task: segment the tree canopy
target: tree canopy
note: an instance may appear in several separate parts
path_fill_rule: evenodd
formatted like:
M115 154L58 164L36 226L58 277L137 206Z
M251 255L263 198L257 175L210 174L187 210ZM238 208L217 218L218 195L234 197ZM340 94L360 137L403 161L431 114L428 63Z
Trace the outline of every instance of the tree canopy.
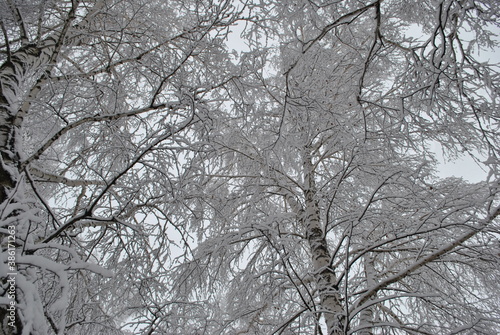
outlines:
M1 334L441 334L494 334L500 327L500 227L499 114L500 75L498 59L484 59L481 53L498 48L500 4L497 0L291 0L227 1L172 0L1 0L0 5L0 144ZM485 173L484 180L475 184L457 177L438 178L440 155L453 162L469 156Z

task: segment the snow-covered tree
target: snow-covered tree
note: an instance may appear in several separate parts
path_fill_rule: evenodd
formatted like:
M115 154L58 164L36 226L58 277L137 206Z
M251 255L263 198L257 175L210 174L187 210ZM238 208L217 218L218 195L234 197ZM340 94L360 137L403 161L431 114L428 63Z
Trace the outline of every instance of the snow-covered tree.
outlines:
M479 58L482 51L496 47L494 32L499 26L500 5L496 0L342 1L303 0L219 1L73 0L2 0L0 10L2 34L0 60L0 234L2 244L0 317L4 334L492 334L499 328L499 233L498 108L500 87L498 66ZM486 171L484 181L473 184L458 178L437 178L436 147L450 160L471 157ZM242 31L236 47L231 30ZM14 318L9 309L14 300Z
M217 91L237 75L224 46L224 39L240 10L229 2L85 0L58 1L44 0L24 1L6 0L1 2L0 133L0 204L2 251L2 296L0 313L3 333L34 334L114 334L138 310L144 310L154 330L154 320L163 301L155 298L169 279L163 267L175 257L170 254L177 240L169 235L177 230L181 237L187 229L183 222L185 187L189 182L183 176L191 169L189 159L199 154L197 142L203 140L204 127L200 123L223 103L217 100ZM10 248L16 251L15 262L9 263ZM15 277L15 291L9 291L11 275ZM15 304L16 313L9 311L10 303Z
M498 26L498 2L420 1L416 2L384 1L270 1L252 5L252 21L244 32L251 50L241 56L239 66L256 68L245 89L236 89L226 120L212 136L211 143L219 153L211 165L219 167L208 185L223 197L206 200L217 211L207 223L208 230L196 249L195 258L186 267L186 274L195 269L207 279L192 291L218 292L213 299L226 311L215 333L296 334L326 333L331 334L418 334L494 333L499 326L498 295L494 278L498 276L498 186L498 101L499 78L497 65L477 60L477 51L495 45L491 30ZM439 143L447 159L470 156L488 173L483 182L472 185L458 178L438 179L436 152Z

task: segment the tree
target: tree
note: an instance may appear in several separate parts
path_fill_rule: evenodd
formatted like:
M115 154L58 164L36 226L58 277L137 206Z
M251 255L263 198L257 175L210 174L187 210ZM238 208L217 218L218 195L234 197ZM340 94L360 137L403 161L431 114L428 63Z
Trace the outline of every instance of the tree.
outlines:
M0 113L0 185L3 295L10 290L9 236L15 235L16 328L8 324L10 297L0 299L4 333L43 334L115 333L160 334L264 334L493 333L500 322L498 292L498 151L498 67L477 60L475 51L496 46L491 30L498 25L499 5L494 1L258 1L253 2L169 1L6 1L2 3L2 49ZM471 184L457 178L437 179L434 143L439 143L450 160L468 154L490 171L484 182ZM245 26L241 37L247 47L230 54L226 39L234 25Z
M221 156L211 165L222 167L213 173L213 194L226 184L224 197L210 203L219 212L209 224L220 228L198 245L196 257L185 269L192 274L194 263L209 280L201 283L208 293L221 287L213 302L222 300L227 313L216 333L325 333L331 334L416 333L494 333L498 326L498 298L492 274L498 274L498 229L498 113L493 109L498 100L498 68L473 59L474 44L493 45L488 25L498 25L498 5L492 2L421 2L414 4L384 1L323 3L307 1L270 2L252 7L255 22L246 31L256 49L241 58L243 67L252 56L260 65L252 78L261 85L257 88L235 91L225 134L211 139ZM435 177L436 161L432 146L439 142L451 158L465 153L484 163L490 174L483 183L472 185L455 178L440 180ZM416 24L422 37L414 38L405 30ZM464 36L469 28L474 35L469 44Z
M164 272L163 264L169 260L170 227L186 230L177 219L183 214L183 176L189 168L189 158L197 153L197 142L202 140L204 128L199 123L221 104L215 98L216 91L235 75L223 43L229 27L238 16L238 9L228 2L140 1L24 1L6 0L1 3L2 31L0 118L1 183L0 198L2 248L2 305L1 314L3 334L121 333L122 322L139 309L154 317L157 291L168 278L154 280ZM15 291L9 291L9 273L15 273ZM15 265L8 256L11 249L16 252ZM15 303L17 315L10 314L10 303ZM15 243L8 238L15 235Z

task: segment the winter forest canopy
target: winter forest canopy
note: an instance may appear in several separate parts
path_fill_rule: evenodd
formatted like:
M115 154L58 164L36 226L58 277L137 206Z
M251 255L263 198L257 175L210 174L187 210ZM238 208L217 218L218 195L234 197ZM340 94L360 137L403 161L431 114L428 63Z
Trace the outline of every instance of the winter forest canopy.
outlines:
M496 334L500 328L500 173L499 169L500 67L477 55L497 47L500 7L499 0L230 0L0 0L0 218L1 260L0 334L229 334ZM459 178L438 178L437 145L448 160L472 158L485 173L483 182L471 183Z

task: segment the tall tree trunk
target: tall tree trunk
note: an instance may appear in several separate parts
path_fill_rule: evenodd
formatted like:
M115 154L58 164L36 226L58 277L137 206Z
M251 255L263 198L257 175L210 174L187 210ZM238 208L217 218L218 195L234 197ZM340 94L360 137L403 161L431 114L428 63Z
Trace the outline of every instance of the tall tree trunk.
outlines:
M307 238L312 256L312 261L321 304L328 330L328 334L333 335L344 334L344 314L337 285L337 279L334 270L331 266L331 256L329 252L327 243L320 219L320 214L318 202L316 195L317 190L314 179L313 165L310 157L306 156L304 160L305 192L305 201L304 222L307 232Z
M56 47L56 41L49 37L40 47L32 44L27 45L16 51L0 68L0 204L3 204L9 196L10 191L17 183L20 171L18 170L20 162L21 152L21 148L20 131L24 117L29 107L29 102L23 103L26 94L34 99L35 91L39 91L39 86L38 79L45 73L42 71L35 71L35 69L44 69L49 65ZM33 83L32 88L28 90L24 87L31 82ZM39 78L34 77L34 73L38 73Z
M373 306L369 306L361 311L359 316L360 320L360 327L367 327L362 329L359 333L361 335L373 335L372 328L374 315L373 312ZM372 287L376 284L375 277L374 256L370 253L364 255L363 259L363 263L366 281L367 288Z
M27 114L32 102L40 92L43 82L43 77L50 72L53 67L64 42L69 40L68 33L76 17L78 1L74 1L70 9L59 33L55 33L36 43L27 43L13 53L8 55L7 61L0 66L0 205L9 198L9 190L16 186L19 175L20 159L22 153L20 131L25 115ZM92 9L87 16L91 15L103 5L101 1L96 9ZM89 21L86 17L81 23L82 28ZM72 43L78 43L78 39L73 39Z
M29 44L21 48L11 55L7 61L0 66L0 204L2 228L4 228L5 219L15 217L15 220L9 220L9 226L19 223L23 212L19 209L9 210L9 204L19 202L25 197L22 193L23 188L18 185L21 181L20 176L22 172L21 161L22 154L21 129L24 117L30 106L29 101L36 96L41 86L40 80L53 59L56 43L55 39L49 38L39 45ZM12 313L12 305L0 307L1 334L10 335L23 333L22 321L16 307L14 316ZM6 294L6 289L10 285L7 281L8 277L2 276L1 280L2 286L2 295ZM7 245L2 244L2 253L7 253ZM17 236L16 242L9 240L11 244L18 246ZM6 238L5 234L0 234L0 241ZM9 272L16 273L13 269L9 267Z

